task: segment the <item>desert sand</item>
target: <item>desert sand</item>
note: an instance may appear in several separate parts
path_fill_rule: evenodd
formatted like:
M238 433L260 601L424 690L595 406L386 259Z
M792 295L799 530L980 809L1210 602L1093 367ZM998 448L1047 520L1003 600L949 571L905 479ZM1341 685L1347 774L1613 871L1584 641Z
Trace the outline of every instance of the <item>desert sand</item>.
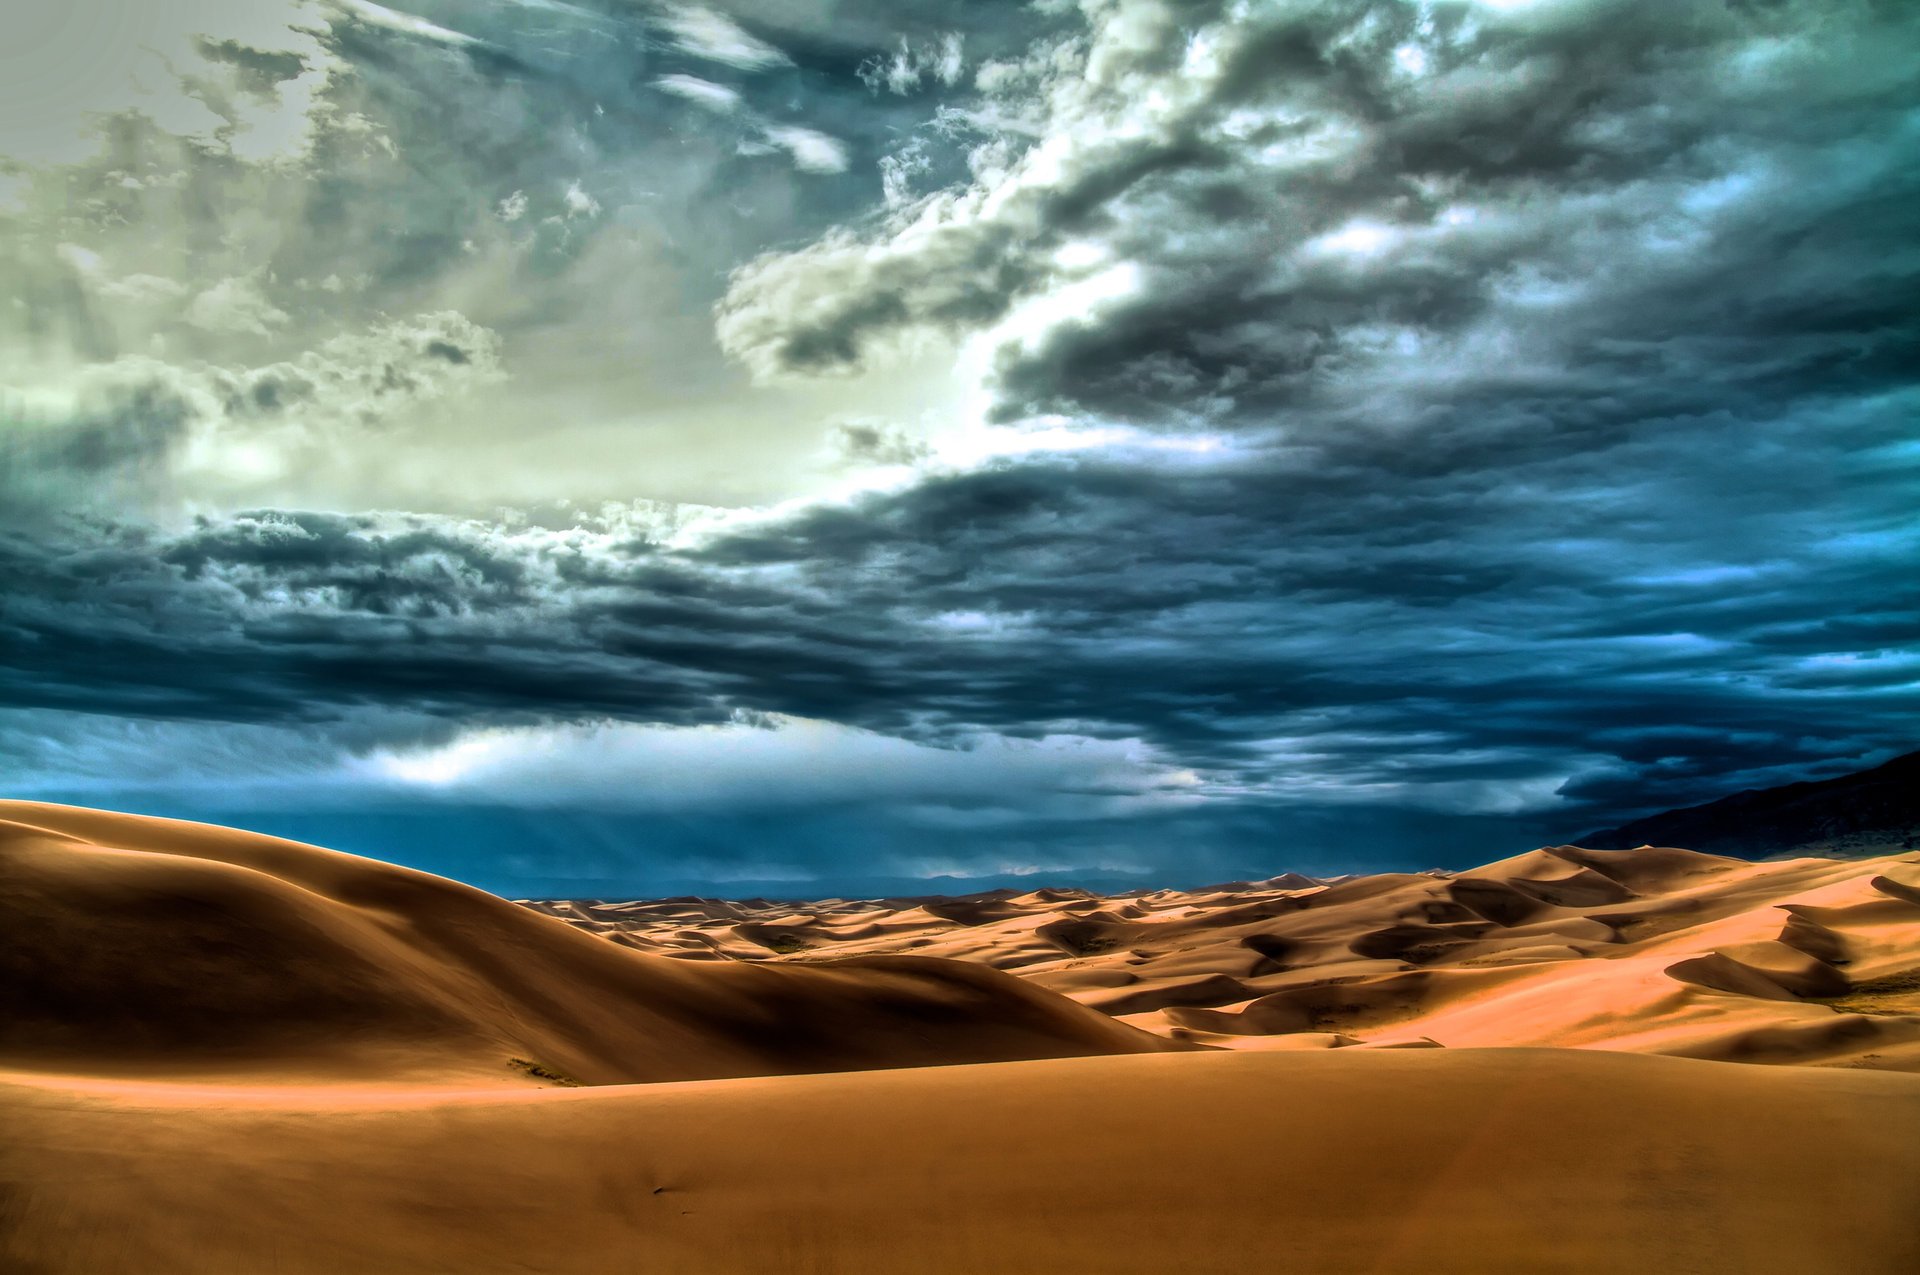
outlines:
M639 950L699 962L805 964L900 951L947 957L1001 969L1171 1040L1242 1050L1375 1046L1571 1046L1736 1061L1828 1064L1920 1072L1920 854L1860 860L1806 858L1759 864L1663 847L1604 852L1559 845L1465 872L1378 875L1321 883L1297 875L1190 892L1161 891L1109 897L1052 889L950 898L805 903L684 899L646 902L524 901L580 929Z
M1542 850L1470 873L1265 882L1108 898L1045 890L950 900L514 904L426 874L244 832L53 806L0 802L0 1270L28 1272L1092 1272L1914 1271L1920 1252L1920 1032L1920 861L1744 863L1675 851Z

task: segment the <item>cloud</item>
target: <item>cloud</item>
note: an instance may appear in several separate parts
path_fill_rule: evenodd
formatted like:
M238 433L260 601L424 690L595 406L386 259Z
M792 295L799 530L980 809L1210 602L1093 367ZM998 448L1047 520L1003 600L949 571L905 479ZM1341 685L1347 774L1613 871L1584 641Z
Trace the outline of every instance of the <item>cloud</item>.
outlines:
M933 171L934 163L923 138L916 137L890 154L882 157L879 163L881 173L883 202L889 210L898 211L914 201L915 195L914 188L917 182Z
M841 463L860 465L909 465L926 460L933 452L925 441L913 437L903 430L883 422L841 422L830 435L830 450Z
M289 316L270 302L261 290L259 279L230 276L195 295L184 311L186 321L196 327L219 333L246 333L266 337L289 322Z
M458 47L467 47L481 43L473 37L436 24L414 15L377 4L369 0L330 0L334 4L357 20L392 31L437 43Z
M911 802L928 809L966 810L977 821L992 807L1017 809L1022 819L1084 817L1179 801L1193 777L1154 762L1137 743L1062 737L1022 740L993 736L969 740L964 747L934 747L827 722L738 713L730 722L683 728L612 722L486 728L420 747L375 750L351 768L355 781L435 799L566 808L674 811Z
M344 783L375 749L430 748L454 735L449 724L402 713L363 712L321 731L308 724L182 722L9 709L0 711L0 750L9 758L8 795L55 794L72 801L122 805L161 795L188 800L213 798L261 807L312 791L316 779ZM364 801L373 794L364 786L352 792L340 789L340 801Z
M751 34L725 15L706 8L683 6L669 10L660 20L679 49L696 57L744 70L761 70L789 63L790 59L780 50Z
M563 194L563 204L569 217L595 217L601 212L601 204L576 181L568 184Z
M454 312L438 312L333 337L295 358L251 368L176 365L140 355L89 367L57 389L14 395L9 410L15 428L5 443L12 462L0 476L0 493L12 506L0 519L40 518L60 509L147 509L163 517L182 484L199 493L233 494L275 479L291 466L336 464L369 431L413 424L412 418L500 377L498 337ZM251 285L230 289L231 280L199 294L189 308L202 307L195 321L230 329L237 324L266 337L286 316L269 308Z
M737 91L726 86L690 75L677 73L657 79L654 83L660 90L682 98L707 109L725 113L737 109L742 99Z
M343 66L320 37L327 27L326 10L305 0L204 0L191 6L146 5L127 0L81 0L77 3L10 13L9 43L14 49L0 110L0 157L24 164L76 163L99 151L115 116L136 115L163 133L247 162L286 161L306 154L317 126L323 95Z
M752 261L735 273L717 325L722 346L762 378L855 369L932 331L975 342L996 418L1080 413L1188 428L1197 417L1255 427L1285 417L1296 430L1484 411L1538 418L1589 392L1593 380L1632 361L1646 390L1634 413L1664 394L1676 410L1706 362L1728 371L1736 393L1772 394L1797 371L1861 352L1856 377L1890 377L1914 330L1871 301L1905 287L1904 230L1882 213L1911 194L1904 115L1911 77L1883 52L1913 37L1910 18L1856 5L1813 37L1806 5L1738 18L1685 6L1614 3L1542 14L1368 5L1192 6L1143 2L1091 6L1089 32L981 68L987 105L949 115L949 134L969 146L970 177L925 199L893 198L893 215ZM1005 324L1082 284L1069 248L1132 267L1141 286L1091 323L1070 303L1045 322ZM1819 330L1800 322L1812 307L1830 316Z
M262 721L325 720L366 706L506 727L528 714L698 728L766 712L949 747L988 735L1122 740L1194 778L1181 794L1224 811L1307 802L1320 809L1370 804L1477 819L1502 811L1584 827L1713 774L1723 781L1882 756L1909 738L1916 670L1898 651L1920 636L1920 601L1901 583L1916 544L1901 526L1911 395L1871 407L1722 423L1704 434L1645 433L1598 460L1584 451L1530 455L1492 492L1485 462L1457 467L1373 448L1367 435L1320 450L1201 453L1177 466L1157 453L1093 448L950 472L927 467L908 485L756 519L672 520L637 511L544 526L392 515L259 512L164 535L127 529L14 538L6 547L0 623L19 637L0 665L0 686L12 702L91 711ZM1846 474L1841 518L1826 484Z
M883 87L895 95L904 95L917 89L927 80L950 87L959 81L964 70L963 37L956 31L943 36L937 44L915 45L902 38L894 52L886 57L875 57L861 64L857 73L862 82L875 92Z
M1915 318L1912 15L1895 6L1228 4L1100 0L1072 10L967 6L901 38L898 10L855 0L826 9L738 0L727 15L525 4L472 9L467 45L319 11L309 47L272 5L207 24L156 101L111 112L75 158L16 169L0 307L0 698L32 717L0 742L46 738L35 783L76 775L199 808L256 754L293 809L418 801L416 778L446 772L432 836L392 815L380 845L475 844L511 863L539 782L603 810L579 872L617 880L654 854L713 870L1069 864L1208 871L1492 855L1734 787L1847 769L1912 746L1920 614L1913 574ZM233 732L206 773L135 762ZM721 811L762 770L779 797L733 819ZM659 806L679 767L705 805ZM800 792L810 748L821 751L822 798ZM866 766L885 797L850 795Z
M804 127L787 125L768 125L763 134L770 143L789 152L797 169L812 173L837 173L845 171L848 165L847 149L841 141L818 131Z

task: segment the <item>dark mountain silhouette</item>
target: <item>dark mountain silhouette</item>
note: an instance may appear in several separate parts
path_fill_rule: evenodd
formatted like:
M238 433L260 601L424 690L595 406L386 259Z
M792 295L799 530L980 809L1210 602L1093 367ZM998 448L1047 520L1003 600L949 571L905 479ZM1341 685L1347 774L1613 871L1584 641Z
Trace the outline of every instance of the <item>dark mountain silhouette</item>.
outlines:
M1706 804L1665 812L1578 839L1577 844L1594 849L1624 849L1650 844L1752 858L1791 854L1865 855L1911 849L1920 843L1920 751L1901 756L1873 769L1831 779L1746 791Z

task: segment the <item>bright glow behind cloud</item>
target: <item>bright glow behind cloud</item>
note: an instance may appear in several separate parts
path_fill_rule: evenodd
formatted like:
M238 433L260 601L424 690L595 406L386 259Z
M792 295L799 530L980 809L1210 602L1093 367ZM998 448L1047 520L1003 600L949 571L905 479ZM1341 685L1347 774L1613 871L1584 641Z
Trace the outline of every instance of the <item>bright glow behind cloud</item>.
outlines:
M1024 816L1103 812L1181 801L1199 782L1192 772L1155 761L1139 742L1052 736L1031 741L985 736L958 748L935 747L826 722L767 716L724 725L672 728L610 722L567 726L486 728L465 732L450 742L400 750L381 750L348 770L352 779L444 800L627 810L750 809L758 806L831 805L850 802L1001 805Z

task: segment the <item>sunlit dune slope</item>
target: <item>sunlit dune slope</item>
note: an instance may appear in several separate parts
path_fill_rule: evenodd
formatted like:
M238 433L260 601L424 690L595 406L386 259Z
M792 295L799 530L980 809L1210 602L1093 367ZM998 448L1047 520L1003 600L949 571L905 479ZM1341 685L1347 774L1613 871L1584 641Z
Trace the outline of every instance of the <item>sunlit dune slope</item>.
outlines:
M1920 1080L1852 1071L1751 1067L1562 1050L1427 1051L1102 1058L654 1086L475 1094L327 1089L249 1091L206 1086L0 1084L11 1135L0 1148L0 1268L48 1275L399 1272L913 1272L920 1275L1271 1271L1411 1275L1579 1272L1906 1275L1920 1266Z
M1163 1050L1168 1044L1081 1006L979 965L879 955L814 967L687 963L630 952L456 882L318 848L232 830L55 806L0 801L0 1065L100 1074L286 1074L602 1084Z
M1205 889L1101 897L1074 891L1000 892L961 899L744 903L690 899L630 903L550 902L528 904L621 944L697 961L729 959L798 964L856 954L914 951L993 965L1165 1036L1237 1050L1419 1045L1562 1045L1756 1062L1819 1063L1920 1071L1920 855L1753 863L1665 847L1606 852L1558 845L1460 873L1381 874L1320 883L1296 876Z

